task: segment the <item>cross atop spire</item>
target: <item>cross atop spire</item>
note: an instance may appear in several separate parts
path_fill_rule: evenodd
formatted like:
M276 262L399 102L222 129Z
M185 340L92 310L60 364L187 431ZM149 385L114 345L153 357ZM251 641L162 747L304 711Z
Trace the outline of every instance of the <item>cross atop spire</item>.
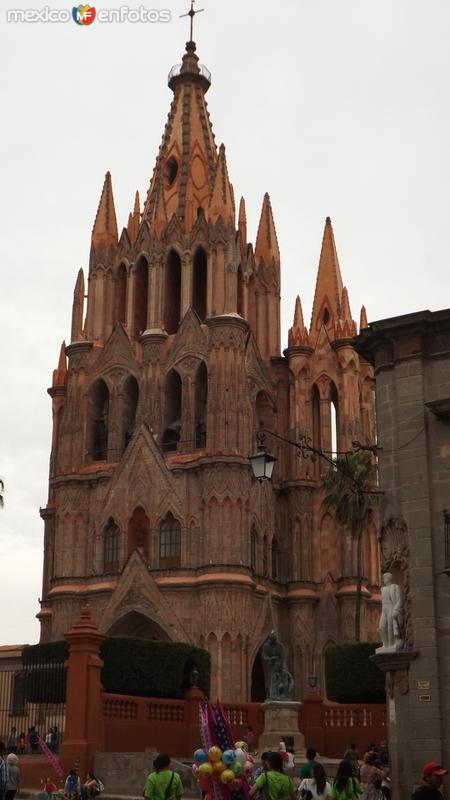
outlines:
M190 16L190 42L194 41L193 34L194 19L195 15L204 11L204 8L195 10L194 8L194 4L196 0L191 0L191 5L190 9L186 14L180 15L180 18L186 17Z

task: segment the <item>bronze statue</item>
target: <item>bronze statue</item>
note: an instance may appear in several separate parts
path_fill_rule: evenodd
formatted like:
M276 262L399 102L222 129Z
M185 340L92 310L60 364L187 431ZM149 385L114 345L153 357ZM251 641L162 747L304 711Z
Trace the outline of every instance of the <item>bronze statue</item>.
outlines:
M293 700L293 678L287 667L285 649L282 643L278 638L274 630L272 631L264 643L262 651L262 658L266 666L266 697L270 700Z

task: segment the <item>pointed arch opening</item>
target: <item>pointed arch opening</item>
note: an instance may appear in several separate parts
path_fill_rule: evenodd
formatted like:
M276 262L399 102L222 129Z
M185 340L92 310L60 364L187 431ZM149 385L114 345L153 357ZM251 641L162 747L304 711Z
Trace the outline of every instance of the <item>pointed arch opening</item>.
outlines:
M244 317L244 283L242 267L240 264L237 271L237 312L240 316Z
M118 269L116 274L114 290L115 294L114 303L114 320L123 324L126 324L126 312L127 290L127 269L125 265L121 264Z
M266 687L264 666L262 658L262 647L258 652L255 658L252 669L251 678L251 702L256 702L263 703L266 699Z
M135 275L134 298L133 329L134 337L137 338L146 330L147 326L148 293L149 277L148 263L145 257L141 256L136 267Z
M258 535L255 524L253 524L250 534L250 567L252 571L256 572L257 568L257 562L258 540Z
M256 279L253 273L248 280L247 289L247 320L255 338L257 335L257 330L256 289Z
M311 395L312 430L313 434L313 446L318 449L322 449L322 436L321 413L320 393L315 383L312 388ZM320 466L318 460L315 463L315 472L319 472Z
M149 548L150 526L149 520L143 508L139 506L133 512L128 525L128 553L131 554L136 548L148 561L149 553Z
M133 435L135 428L136 414L139 396L139 387L137 381L134 376L129 376L124 383L123 392L122 423L122 448L126 449Z
M205 250L200 246L196 251L193 262L193 276L192 299L192 306L202 323L206 319L207 293L207 256Z
M103 569L104 573L116 573L119 569L120 547L120 539L121 533L119 528L112 517L110 517L103 530Z
M162 442L163 450L166 452L177 450L178 443L181 438L181 422L182 400L182 382L179 373L175 370L171 370L166 377L165 385L164 406L164 428Z
M163 569L181 566L181 523L169 512L163 521L160 526L159 549L159 565Z
M181 309L181 258L175 250L171 250L168 255L165 268L164 309L164 325L165 329L168 334L174 334L178 329L180 321Z
M91 386L88 393L87 408L87 437L86 448L89 459L93 461L103 461L107 460L108 450L108 441L109 401L109 391L105 382L101 379L97 379Z
M198 367L196 372L195 383L195 445L196 449L206 448L207 438L207 408L208 378L206 364L202 361Z
M280 581L281 579L281 549L278 540L275 536L272 541L272 570L271 572L273 580Z
M169 641L170 638L160 625L140 612L132 610L114 623L107 633L107 637L114 636L125 636L134 637L158 641Z
M331 441L332 457L335 458L339 455L339 405L338 394L336 386L332 384L330 397L331 425Z

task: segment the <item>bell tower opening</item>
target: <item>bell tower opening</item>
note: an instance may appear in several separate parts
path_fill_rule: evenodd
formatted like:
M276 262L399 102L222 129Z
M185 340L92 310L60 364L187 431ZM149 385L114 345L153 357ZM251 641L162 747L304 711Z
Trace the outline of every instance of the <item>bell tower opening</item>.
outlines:
M205 251L200 246L195 253L193 264L193 279L192 302L192 306L195 311L202 322L206 319L207 280L207 257Z
M148 265L145 258L141 257L136 268L135 277L134 315L134 322L133 329L135 338L137 338L146 330L147 326L148 287Z
M172 334L176 333L180 322L181 306L181 258L175 250L171 250L167 259L165 271L164 313L164 326L167 333Z

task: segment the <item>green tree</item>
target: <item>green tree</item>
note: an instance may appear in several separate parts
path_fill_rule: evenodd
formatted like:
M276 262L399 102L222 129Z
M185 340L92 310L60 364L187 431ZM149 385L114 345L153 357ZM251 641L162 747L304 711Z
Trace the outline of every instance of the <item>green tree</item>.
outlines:
M376 486L377 475L371 452L355 452L335 459L320 487L324 494L322 502L322 508L333 513L336 520L345 530L349 531L357 546L357 587L355 617L355 641L359 642L361 634L361 605L363 572L362 557L363 539L375 517L375 510L378 504L378 492Z

